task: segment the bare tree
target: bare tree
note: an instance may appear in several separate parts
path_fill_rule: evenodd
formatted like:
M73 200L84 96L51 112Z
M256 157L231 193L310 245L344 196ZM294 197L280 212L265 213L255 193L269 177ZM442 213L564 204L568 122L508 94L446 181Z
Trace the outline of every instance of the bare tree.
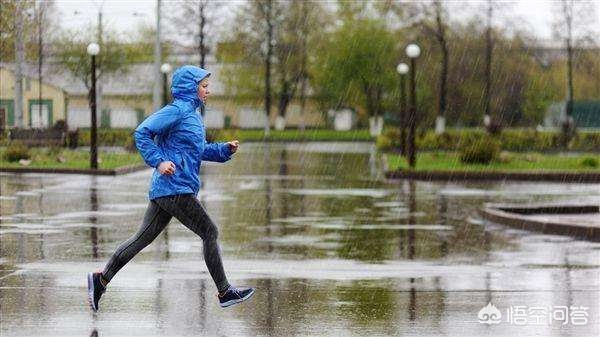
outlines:
M198 3L198 25L199 23L198 32L198 48L200 59L200 67L205 69L205 62L206 56L208 52L208 49L206 45L206 36L205 27L207 22L206 11L208 3L208 0L199 0Z
M495 45L494 28L493 20L496 15L504 5L494 0L487 0L485 7L485 18L486 22L485 37L485 58L484 81L484 91L483 95L484 109L484 117L483 121L486 128L490 133L495 133L500 132L502 126L500 118L496 118L491 111L492 87L493 83L492 70L494 49Z
M83 34L78 30L68 30L64 31L55 39L53 43L56 50L53 56L53 62L60 67L72 73L74 77L82 81L86 88L90 90L91 82L90 58L86 51L86 47L89 41L95 40L91 29L87 29ZM142 59L141 55L152 50L152 44L148 40L128 45L118 39L118 34L114 31L108 30L103 33L102 51L97 57L97 80L104 78L106 74L121 72L126 74L129 70L127 66L133 63L138 62ZM146 62L151 60L149 53L144 60Z
M484 123L486 126L491 125L491 113L490 109L492 76L491 77L492 57L493 49L494 45L494 41L492 35L493 2L493 0L487 0L487 24L485 36L485 42L486 40L485 49L485 73L484 80L485 78L484 97Z
M445 130L445 121L446 103L447 89L448 67L449 51L446 36L446 25L444 15L444 9L442 4L442 0L439 0L434 2L436 26L436 33L435 35L440 47L442 54L442 67L439 80L439 96L438 117L438 121L436 121L436 133L443 133Z
M265 112L266 116L265 129L265 136L268 136L270 129L270 124L271 92L271 69L273 53L274 16L273 4L273 0L255 0L258 8L264 19L265 31L265 38L266 50L264 58L265 68L265 90L264 94L265 96Z
M574 97L573 94L573 16L574 4L572 0L562 0L561 2L563 14L564 25L566 29L565 42L565 46L567 54L567 92L566 113L566 117L563 126L565 137L565 148L567 144L572 130L575 126L572 118L573 102Z
M445 118L447 102L447 85L448 75L449 53L449 49L447 37L447 14L442 0L434 0L431 7L426 4L422 7L425 17L421 23L426 33L433 36L439 45L441 52L441 69L439 79L439 88L438 111L435 131L439 134L445 132Z
M278 25L277 36L277 44L275 49L276 59L276 75L280 83L279 91L278 119L276 125L279 129L285 128L285 117L288 106L292 100L296 95L298 85L303 86L301 89L301 96L305 95L307 71L307 42L310 32L308 28L313 22L313 12L309 10L309 6L304 1L298 0L293 0L286 3L284 8L285 16Z
M324 35L318 36L315 32L326 27L329 20L328 13L319 2L295 0L285 1L263 0L253 0L239 10L236 16L236 26L219 45L218 55L227 64L222 73L227 90L235 91L237 97L253 97L258 92L264 93L264 110L266 116L270 116L271 105L276 104L277 114L274 126L279 129L285 128L285 117L291 103L296 97L300 96L300 108L302 112L306 103L307 82L310 76L312 46ZM266 126L266 131L271 126Z
M42 113L43 85L42 87L43 79L43 68L45 52L44 45L45 40L52 37L54 26L51 18L54 17L54 4L53 0L37 0L35 6L35 22L34 24L37 32L37 50L38 72L38 108L39 120L42 121Z
M15 126L24 128L23 101L23 84L24 73L23 68L25 63L38 61L38 78L40 89L43 78L41 70L43 63L39 61L48 53L43 47L46 41L53 36L56 26L55 22L54 1L50 0L43 1L39 0L1 0L0 11L0 62L14 62L15 80L14 88L15 92ZM37 99L42 99L40 94Z
M24 128L23 111L23 72L22 68L25 61L25 44L23 34L25 9L27 5L25 2L17 1L16 3L14 16L15 24L14 23L15 31L15 61L16 65L15 70L15 83L14 87L15 93L14 111L15 117L15 125L20 128Z
M215 23L220 12L219 4L213 0L186 0L170 3L166 3L170 10L167 10L166 19L173 24L167 27L167 33L175 39L191 45L195 47L198 57L198 65L205 69L208 55L212 52L212 45L216 39L212 37L217 35L215 28ZM186 36L192 38L186 40Z
M556 12L557 16L554 27L556 36L564 41L567 60L567 96L566 101L565 114L562 125L564 137L563 141L565 148L574 134L576 126L573 120L574 91L573 78L573 72L574 52L578 45L582 45L586 40L591 41L591 32L588 31L594 11L596 4L581 1L567 0L560 0L556 7Z
M42 32L43 28L42 21L44 16L45 8L43 1L39 1L36 5L36 10L37 20L36 20L38 31L38 106L40 107L38 110L40 121L42 118L42 113L41 104L43 95L42 84L43 80L42 79L43 53L43 43Z
M307 66L308 53L307 49L308 31L308 20L304 19L302 23L300 31L301 55L300 78L301 83L300 96L300 105L301 103L300 112L302 117L301 121L300 130L304 133L305 127L305 122L304 117L306 101L306 87L308 79ZM308 7L305 1L301 1L301 9L302 17L307 18L308 16Z

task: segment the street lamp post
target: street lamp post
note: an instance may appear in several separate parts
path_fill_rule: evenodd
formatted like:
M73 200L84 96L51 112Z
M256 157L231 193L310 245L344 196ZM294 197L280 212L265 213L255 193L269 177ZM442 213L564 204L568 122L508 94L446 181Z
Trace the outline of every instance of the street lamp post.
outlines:
M165 63L161 65L160 70L163 75L163 93L162 91L163 96L162 100L163 100L162 105L164 106L168 104L169 102L168 81L168 74L171 72L172 68L170 64L166 63Z
M406 74L408 73L409 69L408 65L404 63L399 63L396 69L400 76L400 137L401 155L406 156L406 103L405 80Z
M411 169L415 167L416 161L415 128L416 130L416 58L419 57L421 51L419 46L411 42L405 49L406 54L410 59L410 103L408 123L409 124L408 139L408 158L409 166Z
M96 55L98 55L100 51L99 45L95 43L90 43L87 47L87 52L91 57L91 85L89 97L90 98L91 120L91 127L90 150L90 166L93 170L98 168L97 151L97 131L96 108Z
M156 3L157 4L156 11L156 29L154 49L154 74L153 97L153 111L157 111L160 107L160 82L161 48L161 0L157 0Z

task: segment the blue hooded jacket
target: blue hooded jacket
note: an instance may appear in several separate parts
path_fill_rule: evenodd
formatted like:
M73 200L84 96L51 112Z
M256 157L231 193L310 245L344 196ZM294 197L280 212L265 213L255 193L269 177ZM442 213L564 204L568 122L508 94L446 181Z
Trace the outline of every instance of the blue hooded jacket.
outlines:
M199 176L201 160L224 162L230 159L232 154L229 145L225 143L207 143L205 137L205 130L202 118L196 111L203 104L198 97L197 91L200 81L209 76L210 72L195 66L187 65L177 69L173 74L171 89L173 101L147 118L136 128L134 135L136 146L144 160L148 165L155 168L151 181L149 195L150 200L165 196L181 194L198 193L200 186ZM172 161L175 165L175 173L171 175L161 175L156 168L164 161Z

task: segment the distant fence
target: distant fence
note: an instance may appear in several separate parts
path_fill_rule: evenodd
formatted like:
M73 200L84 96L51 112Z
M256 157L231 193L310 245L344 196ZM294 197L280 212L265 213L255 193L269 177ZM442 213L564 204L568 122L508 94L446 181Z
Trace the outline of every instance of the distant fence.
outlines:
M18 141L29 146L64 146L66 143L66 132L58 129L11 129L8 134L8 141Z

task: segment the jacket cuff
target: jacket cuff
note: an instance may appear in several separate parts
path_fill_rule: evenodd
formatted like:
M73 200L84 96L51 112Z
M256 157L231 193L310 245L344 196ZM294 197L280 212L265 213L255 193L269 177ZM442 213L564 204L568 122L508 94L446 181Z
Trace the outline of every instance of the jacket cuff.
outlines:
M153 158L147 162L149 166L153 167L154 168L158 168L161 162L166 161L161 157L155 157Z
M232 153L230 145L227 143L222 143L221 150L221 152L226 160L230 160L233 153Z

